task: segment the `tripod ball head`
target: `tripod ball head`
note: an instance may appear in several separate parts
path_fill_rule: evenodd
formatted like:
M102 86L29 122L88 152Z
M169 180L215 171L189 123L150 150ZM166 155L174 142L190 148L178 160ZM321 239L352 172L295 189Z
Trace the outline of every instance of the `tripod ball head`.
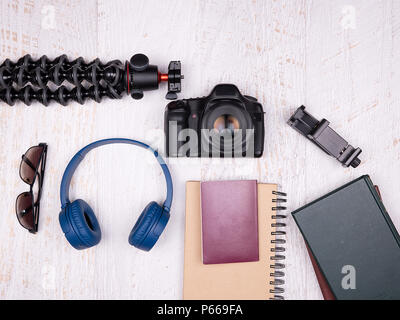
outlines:
M159 82L168 82L168 91L165 98L171 100L177 99L177 95L181 90L181 79L183 79L183 75L181 73L181 65L180 61L170 61L167 74L160 73L157 66L149 64L149 60L147 56L143 54L136 54L131 57L130 61L126 61L125 67L126 77L125 88L128 94L130 94L132 98L137 99L143 98L143 91L154 90L159 89Z

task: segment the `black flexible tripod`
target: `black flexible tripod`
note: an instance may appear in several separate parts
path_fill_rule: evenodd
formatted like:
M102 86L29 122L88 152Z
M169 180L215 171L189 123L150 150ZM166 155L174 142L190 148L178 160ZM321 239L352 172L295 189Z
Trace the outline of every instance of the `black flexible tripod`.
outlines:
M119 60L114 60L104 64L99 59L86 63L82 57L71 61L64 55L51 60L44 56L37 60L33 60L30 55L26 55L14 63L7 58L0 66L0 100L10 105L14 105L15 101L19 100L28 105L37 100L47 107L53 100L65 106L72 100L82 104L89 98L99 102L105 97L113 99L121 99L124 93L129 94L135 99L142 99L143 91L158 89L159 83L164 81L168 82L168 92L165 99L177 99L177 95L181 90L181 61L170 61L167 74L160 73L157 66L149 64L149 59L144 54L137 54L124 64ZM53 90L48 87L50 82L59 88ZM68 82L74 86L70 89L62 83Z

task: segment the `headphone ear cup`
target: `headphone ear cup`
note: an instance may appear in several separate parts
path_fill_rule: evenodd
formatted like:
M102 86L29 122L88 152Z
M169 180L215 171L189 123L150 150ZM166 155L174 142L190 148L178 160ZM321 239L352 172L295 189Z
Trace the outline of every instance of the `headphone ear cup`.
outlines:
M160 205L153 201L148 204L142 212L134 226L130 234L128 239L129 243L137 248L145 251L149 251L155 244L166 226L170 216L169 212L165 211Z
M101 229L92 209L90 207L85 201L79 199L67 205L62 211L59 216L60 225L69 243L76 249L80 250L89 248L99 243L101 239Z

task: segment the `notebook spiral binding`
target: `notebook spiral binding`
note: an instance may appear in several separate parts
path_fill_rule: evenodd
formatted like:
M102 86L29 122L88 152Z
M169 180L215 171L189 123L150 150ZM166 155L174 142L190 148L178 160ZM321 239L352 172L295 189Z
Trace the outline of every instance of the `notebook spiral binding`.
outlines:
M284 237L287 233L281 229L286 227L286 223L277 221L270 225L276 230L270 233L276 238L270 241L276 246L270 250L273 252L271 259L273 261L270 266L274 271L269 274L275 279L270 282L270 284L275 287L269 292L275 295L270 300L284 300L283 294L285 289L282 287L285 283L284 279L285 273L281 270L285 268L285 265L282 261L286 258L284 254L285 250L284 243L285 245L286 241ZM272 201L277 205L271 208L274 211L282 211L288 209L280 204L287 202L286 198L287 194L283 192L273 191L272 193L278 197ZM273 215L271 219L277 220L281 220L286 219L286 215L281 214L277 214Z

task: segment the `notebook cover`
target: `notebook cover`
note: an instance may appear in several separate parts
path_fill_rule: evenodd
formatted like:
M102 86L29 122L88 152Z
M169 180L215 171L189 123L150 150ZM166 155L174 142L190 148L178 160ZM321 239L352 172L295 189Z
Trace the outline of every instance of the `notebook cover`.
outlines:
M378 195L368 175L361 177L293 212L292 214L304 237L313 257L335 298L340 299L400 299L400 238ZM354 266L355 274L355 289L343 288L342 281L347 274L343 270L343 266Z
M328 284L313 255L307 244L306 245L307 251L309 255L316 277L320 287L324 300L335 300L335 297ZM375 185L374 187L378 194L380 199L382 200L381 194L378 186Z
M202 234L203 264L231 263L257 261L259 257L258 234L257 197L257 180L242 180L240 181L213 181L201 182L201 200Z
M186 182L186 215L184 257L184 277L183 298L187 300L193 299L212 300L224 299L241 300L261 300L273 298L273 294L269 292L274 287L269 283L275 279L270 275L274 270L270 267L271 263L272 247L271 240L276 238L270 234L276 229L271 227L273 214L272 207L276 204L271 201L277 197L271 193L277 190L277 186L272 184L258 184L258 223L259 245L259 261L251 262L206 265L202 263L201 226L200 193L200 182L196 181Z

